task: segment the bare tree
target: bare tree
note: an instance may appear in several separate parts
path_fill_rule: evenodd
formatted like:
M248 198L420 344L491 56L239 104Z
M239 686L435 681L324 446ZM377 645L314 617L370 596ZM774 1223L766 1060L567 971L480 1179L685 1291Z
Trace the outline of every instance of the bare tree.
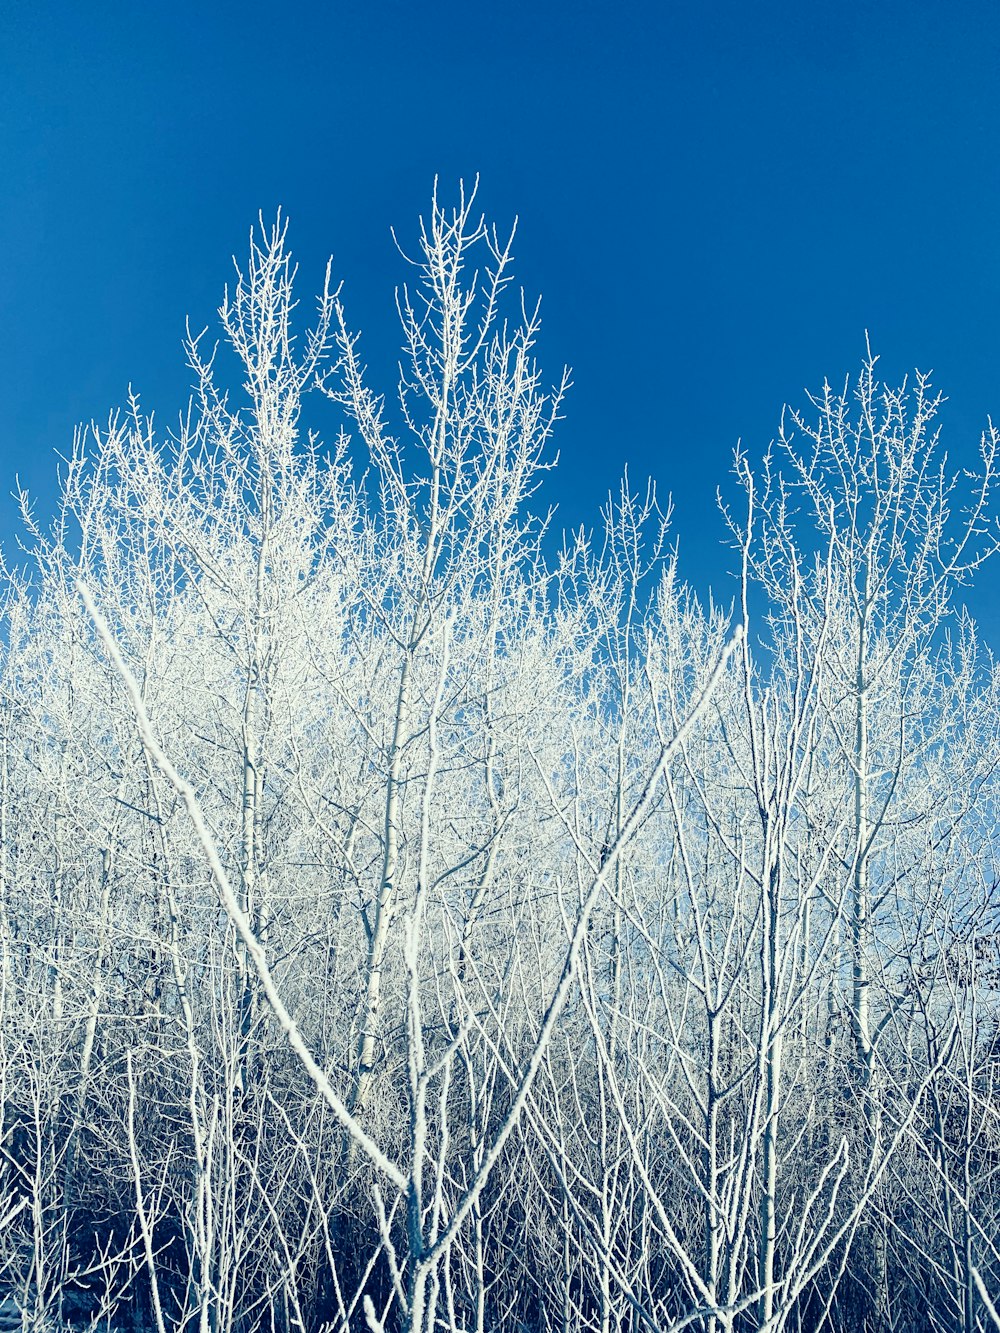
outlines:
M18 1322L106 1325L127 1302L160 1333L251 1333L559 1329L561 1333L981 1328L996 1315L996 1199L998 677L957 601L962 585L999 545L990 510L998 437L986 430L979 478L951 478L942 459L928 380L887 391L869 354L858 381L791 414L760 466L737 454L741 509L726 514L740 564L733 609L703 603L684 584L653 489L621 484L594 534L579 528L553 554L548 515L531 513L567 379L546 390L534 359L540 312L512 290L512 239L486 225L469 190L449 209L434 196L398 303L405 353L395 404L373 390L340 296L326 276L311 327L300 332L285 222L260 228L221 308L222 344L188 338L196 392L187 413L165 434L137 401L74 441L53 525L37 523L26 500L25 566L3 569L0 725L0 1301ZM312 389L344 417L329 448L305 424Z

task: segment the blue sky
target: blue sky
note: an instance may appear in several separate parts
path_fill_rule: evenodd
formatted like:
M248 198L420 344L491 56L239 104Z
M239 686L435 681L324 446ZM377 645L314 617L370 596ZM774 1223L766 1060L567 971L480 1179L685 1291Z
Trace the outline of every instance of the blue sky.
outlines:
M775 432L782 403L857 368L868 328L889 379L919 365L948 394L944 434L955 463L965 462L989 411L1000 418L1000 9L993 0L759 3L471 3L167 3L30 4L7 0L0 15L0 238L4 267L0 337L0 536L9 543L16 529L8 495L16 471L37 495L40 513L52 504L55 452L68 449L74 422L107 416L131 382L163 419L185 402L189 381L180 348L186 315L199 327L209 322L256 212L285 208L307 296L331 251L351 321L363 331L369 364L390 377L397 345L391 293L402 272L388 230L411 236L436 174L448 186L480 173L482 206L501 225L520 215L517 273L528 292L543 294L542 362L553 379L568 362L575 382L557 438L562 461L547 490L566 526L590 521L624 465L673 494L683 572L699 588L732 595L715 498L739 436L758 454ZM1000 647L999 568L969 599L989 638Z

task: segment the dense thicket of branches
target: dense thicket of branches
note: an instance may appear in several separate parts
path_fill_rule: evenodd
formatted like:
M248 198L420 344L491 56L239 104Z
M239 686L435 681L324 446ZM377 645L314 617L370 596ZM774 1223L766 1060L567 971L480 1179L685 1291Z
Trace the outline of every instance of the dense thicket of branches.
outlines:
M545 393L532 355L537 313L504 323L511 247L476 221L466 199L452 212L434 204L399 301L405 350L398 402L373 394L337 297L326 290L312 330L292 337L292 274L282 226L260 233L224 307L221 364L191 341L197 396L177 430L159 436L137 405L76 442L53 529L32 527L24 572L6 571L0 718L0 1281L30 1322L131 1316L159 1333L312 1329L505 1330L960 1330L990 1327L1000 1278L997 800L1000 682L955 597L997 543L989 502L998 436L984 434L981 475L950 478L934 430L937 400L922 377L894 392L877 383L871 356L841 394L825 386L758 465L739 454L728 518L739 574L733 611L703 606L679 579L655 497L621 486L595 536L575 535L556 559L530 508L562 390ZM334 400L351 435L326 448L299 425L308 389ZM243 383L227 397L222 357L236 351Z

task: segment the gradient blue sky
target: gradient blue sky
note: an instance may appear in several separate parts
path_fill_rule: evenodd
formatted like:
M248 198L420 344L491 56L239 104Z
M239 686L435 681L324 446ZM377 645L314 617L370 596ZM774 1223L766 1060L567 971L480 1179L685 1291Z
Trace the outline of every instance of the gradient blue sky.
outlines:
M330 251L371 365L391 375L397 342L391 293L402 272L388 229L410 237L437 173L444 188L480 173L482 206L502 225L519 214L518 275L528 292L543 294L542 361L553 379L567 361L575 379L558 439L563 462L546 490L567 526L590 521L627 462L634 479L651 473L674 498L683 572L697 587L732 596L715 499L739 436L756 453L773 437L782 403L857 368L868 328L889 379L919 365L948 395L944 434L956 463L966 461L989 411L1000 417L1000 8L995 0L759 3L581 3L363 2L60 4L7 0L0 13L0 243L4 266L0 334L0 535L7 544L15 531L9 493L15 472L51 507L56 451L68 449L74 422L107 415L133 382L147 407L170 419L185 401L189 382L180 349L185 317L208 324L257 210L286 209L307 296ZM997 575L985 575L970 601L990 640L1000 647Z

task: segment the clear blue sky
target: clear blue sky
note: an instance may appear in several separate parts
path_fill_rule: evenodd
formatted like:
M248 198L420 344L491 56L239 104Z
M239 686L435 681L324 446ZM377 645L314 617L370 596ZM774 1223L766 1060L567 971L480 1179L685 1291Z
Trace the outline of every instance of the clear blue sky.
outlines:
M444 187L480 172L482 205L500 224L519 214L518 275L529 293L543 293L543 362L553 378L567 361L575 380L558 440L563 462L548 491L567 525L590 520L627 461L634 479L649 473L674 497L684 573L731 596L714 499L740 435L756 453L772 438L782 403L857 368L868 327L890 379L918 365L949 395L944 425L952 456L961 463L990 411L1000 418L1000 9L995 0L765 3L579 0L314 3L5 3L0 16L0 240L4 264L0 335L0 497L18 472L48 507L57 450L67 450L75 421L105 417L131 381L163 419L181 407L189 387L180 348L185 316L208 324L257 210L286 209L307 295L332 251L351 321L364 332L369 363L390 373L396 349L391 292L402 271L387 229L410 236L437 173ZM982 582L971 603L993 643L1000 646L999 571ZM11 540L14 508L0 500L0 535Z

